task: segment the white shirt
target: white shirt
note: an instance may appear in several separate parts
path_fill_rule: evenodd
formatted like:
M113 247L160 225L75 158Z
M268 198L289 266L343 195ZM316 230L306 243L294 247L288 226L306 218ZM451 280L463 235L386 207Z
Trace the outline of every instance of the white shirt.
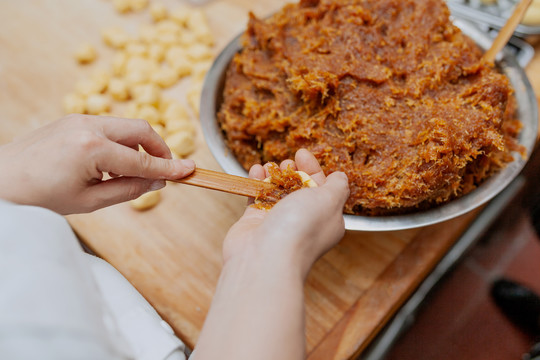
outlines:
M16 205L0 200L0 359L21 360L25 359L58 360L88 359L185 360L183 343L173 334L172 330L124 277L105 261L84 253L70 227L63 217L51 211L37 207Z

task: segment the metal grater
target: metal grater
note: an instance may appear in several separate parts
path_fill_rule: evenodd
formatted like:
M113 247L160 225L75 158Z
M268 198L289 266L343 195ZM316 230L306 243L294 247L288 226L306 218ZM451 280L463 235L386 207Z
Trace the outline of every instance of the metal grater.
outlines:
M474 24L478 28L494 39L497 35L498 31L505 23L507 18L512 12L514 7L518 0L499 0L490 5L486 5L480 0L447 0L447 3L454 19L464 20ZM536 27L519 25L513 36L505 48L515 56L520 66L525 67L531 61L534 56L535 52L534 48L524 40L520 38L535 34L540 34L540 26Z
M517 4L518 0L494 0L489 4L480 0L447 0L447 3L453 15L492 27L492 28L499 29L503 26L508 18L512 13L514 6ZM531 35L536 35L540 34L540 26L530 26L519 24L514 33L515 36L525 37Z

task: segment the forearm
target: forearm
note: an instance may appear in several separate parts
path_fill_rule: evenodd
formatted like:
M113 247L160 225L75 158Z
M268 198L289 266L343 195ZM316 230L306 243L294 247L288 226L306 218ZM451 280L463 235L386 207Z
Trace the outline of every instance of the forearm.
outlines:
M303 359L305 351L303 280L301 272L293 262L282 258L275 260L270 256L253 252L248 255L231 259L224 266L208 316L196 347L194 360L219 359L251 360L256 359Z

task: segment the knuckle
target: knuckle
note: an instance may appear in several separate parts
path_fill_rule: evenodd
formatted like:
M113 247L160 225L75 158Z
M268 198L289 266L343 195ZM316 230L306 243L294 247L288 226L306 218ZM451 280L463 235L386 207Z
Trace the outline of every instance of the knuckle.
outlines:
M139 152L138 155L137 165L138 169L138 176L143 178L145 174L154 167L154 162L152 157L146 153L142 152Z
M91 119L90 119L88 115L80 114L72 114L68 116L70 123L78 128L82 128L86 126L87 126Z
M142 187L137 184L138 183L132 182L127 186L126 195L126 200L132 200L136 199L140 196L142 195L143 191Z
M81 116L80 114L68 114L70 115L66 115L63 119L68 122L72 123L74 122L78 122Z
M102 138L96 135L89 131L82 131L77 135L76 140L82 150L89 153L98 148L102 146L103 140Z

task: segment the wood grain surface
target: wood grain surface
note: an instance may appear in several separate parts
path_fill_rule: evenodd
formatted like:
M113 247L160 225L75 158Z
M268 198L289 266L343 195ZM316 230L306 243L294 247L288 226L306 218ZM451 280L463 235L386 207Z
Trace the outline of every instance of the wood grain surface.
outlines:
M195 171L188 176L184 178L174 181L182 184L186 184L224 192L232 194L245 196L253 198L257 198L264 191L268 191L273 189L274 185L269 182L233 175L218 171L196 168Z
M122 204L88 214L68 217L69 222L86 245L117 268L144 296L190 347L195 345L211 300L222 265L221 252L222 241L228 229L242 214L246 201L244 197L173 183L164 189L162 203L148 212L138 212ZM467 226L474 217L474 213L427 228L382 233L348 232L340 244L317 262L309 275L305 288L307 312L307 347L309 359L347 359L361 352L430 271ZM133 31L142 23L150 21L147 13L118 15L107 0L32 0L32 1L0 1L0 144L62 116L61 101L63 95L72 90L76 80L85 77L93 70L107 64L113 53L101 44L100 28L117 24ZM285 1L214 0L200 5L206 12L217 40L216 53L245 26L249 9L259 16L268 15L283 5ZM73 52L82 41L96 44L100 56L96 64L80 67L73 59ZM221 170L207 148L199 127L196 152L191 156L201 168ZM535 57L528 69L534 88L540 93L540 60ZM168 95L180 97L186 89L180 87L169 90ZM183 1L177 0L163 1L170 9Z

